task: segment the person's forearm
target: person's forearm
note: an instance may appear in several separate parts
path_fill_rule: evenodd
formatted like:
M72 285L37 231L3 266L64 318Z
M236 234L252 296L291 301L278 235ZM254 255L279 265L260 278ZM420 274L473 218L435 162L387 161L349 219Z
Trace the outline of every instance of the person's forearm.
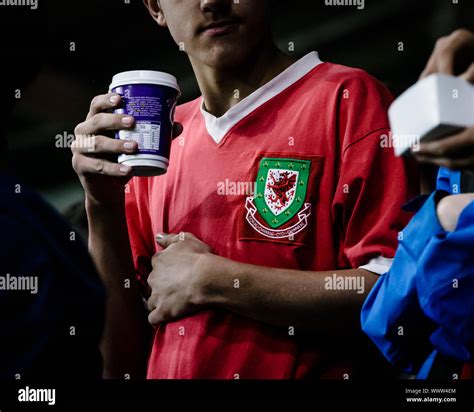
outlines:
M358 335L360 331L360 310L367 294L378 279L377 275L361 269L321 272L311 272L268 268L238 263L221 257L212 256L204 263L208 268L204 281L203 296L204 304L222 307L239 314L262 322L287 329L294 328L294 333L309 333L329 337Z
M134 266L129 241L124 208L118 205L114 210L93 204L89 201L85 201L89 224L89 249L107 291L106 319L101 349L104 360L104 378L122 379L130 377L132 379L145 377L148 341L146 315L140 294L134 278Z

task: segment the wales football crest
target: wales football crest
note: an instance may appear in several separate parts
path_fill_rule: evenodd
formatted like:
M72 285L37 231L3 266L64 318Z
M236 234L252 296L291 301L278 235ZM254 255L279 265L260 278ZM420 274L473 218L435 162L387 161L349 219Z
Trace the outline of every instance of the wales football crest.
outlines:
M254 198L247 198L247 220L253 228L266 237L275 238L283 238L290 237L302 230L307 226L311 205L305 202L307 193L311 162L306 160L301 160L282 158L263 158L260 163L257 179ZM297 218L297 223L288 227L286 224ZM261 219L256 218L257 212ZM285 229L278 229L284 225Z

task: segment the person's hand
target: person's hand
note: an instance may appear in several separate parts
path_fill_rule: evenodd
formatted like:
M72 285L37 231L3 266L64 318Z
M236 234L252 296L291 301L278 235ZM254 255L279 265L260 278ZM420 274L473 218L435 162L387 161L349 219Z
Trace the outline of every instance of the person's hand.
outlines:
M449 36L441 38L437 43L434 51L426 67L421 76L423 78L434 73L441 73L449 75L456 75L462 72L461 77L474 84L474 33L467 30L462 29L456 31ZM449 137L428 143L422 143L417 150L412 152L420 163L427 163L455 170L459 170L474 171L474 127L470 127L461 132Z
M124 154L135 154L138 148L137 142L120 140L103 135L112 131L134 128L135 119L131 116L108 113L106 111L119 108L123 102L121 96L113 93L97 96L92 100L89 112L85 121L75 127L75 140L72 145L72 165L79 177L89 202L101 205L116 205L123 201L124 187L133 175L131 167L123 165L117 163L117 156ZM182 126L176 122L173 129L174 137L182 133Z
M435 141L427 143L420 144L419 149L414 153L417 160L423 163L429 163L441 167L445 167L454 170L461 170L474 172L474 127L466 129L458 134Z
M203 291L205 275L210 266L204 262L205 257L212 256L210 247L190 233L183 233L179 234L159 234L155 240L164 250L156 254L152 260L153 269L148 278L148 284L151 289L151 295L148 301L149 316L148 320L154 326L190 315L200 310L204 306Z
M420 77L421 79L435 73L451 75L459 75L466 80L474 83L474 33L464 29L460 29L445 37L440 38L436 44L435 48L425 68Z
M123 193L123 187L131 177L131 167L121 165L111 159L123 154L134 154L137 149L137 143L113 139L104 135L109 131L132 128L134 124L134 118L130 116L111 114L104 111L120 107L122 99L120 95L109 93L109 94L96 96L91 103L89 112L85 121L75 127L75 140L72 145L73 156L72 161L73 167L78 175L86 193L88 199L100 204L110 204L120 200Z

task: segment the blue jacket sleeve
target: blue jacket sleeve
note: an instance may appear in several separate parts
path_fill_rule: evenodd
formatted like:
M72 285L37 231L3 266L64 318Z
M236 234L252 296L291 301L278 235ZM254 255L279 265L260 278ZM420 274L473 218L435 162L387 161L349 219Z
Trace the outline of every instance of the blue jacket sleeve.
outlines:
M474 201L462 213L456 230L452 232L440 232L434 235L428 244L419 260L416 285L419 295L419 302L424 313L435 323L440 326L431 334L431 340L432 346L445 356L465 362L473 362L474 339Z
M432 350L429 338L435 326L424 314L420 306L417 288L416 279L418 260L433 236L443 231L438 221L436 213L436 200L444 192L436 192L429 197L403 232L391 270L380 278L370 293L363 307L361 316L362 328L389 361L407 373L415 373Z

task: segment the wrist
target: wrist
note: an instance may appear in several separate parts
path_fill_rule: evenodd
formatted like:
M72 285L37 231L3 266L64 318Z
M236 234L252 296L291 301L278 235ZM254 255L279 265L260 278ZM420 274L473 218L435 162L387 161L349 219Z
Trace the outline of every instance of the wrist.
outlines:
M231 278L229 276L229 268L231 261L216 255L209 253L205 253L199 258L197 274L199 272L198 283L197 304L201 306L225 306L227 302L226 290L233 287Z
M119 201L109 203L105 203L93 198L92 196L86 195L85 202L85 208L88 216L102 215L111 216L123 216L125 213L125 200L123 196Z

